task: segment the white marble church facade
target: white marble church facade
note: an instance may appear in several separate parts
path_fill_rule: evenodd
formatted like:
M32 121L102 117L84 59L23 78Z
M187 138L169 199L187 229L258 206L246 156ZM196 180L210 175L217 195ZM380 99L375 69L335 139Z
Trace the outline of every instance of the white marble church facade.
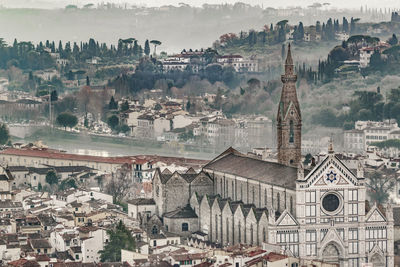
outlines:
M306 176L303 175L300 167L296 188L296 216L285 210L277 220L269 222L269 243L278 244L292 253L304 259L315 259L338 263L342 266L360 266L364 263L373 263L373 266L394 266L393 216L391 207L387 206L383 212L375 204L370 208L366 206L366 187L361 166L355 175L330 151L327 157Z

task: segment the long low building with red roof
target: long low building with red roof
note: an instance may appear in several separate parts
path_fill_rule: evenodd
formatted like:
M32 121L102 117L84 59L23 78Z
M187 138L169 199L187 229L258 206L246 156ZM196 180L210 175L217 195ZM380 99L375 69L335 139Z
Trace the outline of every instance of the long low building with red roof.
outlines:
M44 148L28 148L24 149L8 148L0 152L0 160L10 166L28 166L37 167L45 165L58 166L85 166L106 172L113 172L125 164L131 165L135 158L130 157L105 157L75 154L71 154L56 150Z
M188 168L192 167L198 169L207 163L205 160L191 159L179 157L162 156L154 155L141 155L131 156L109 157L93 156L89 155L73 154L68 153L58 150L46 148L7 148L7 149L0 151L0 159L5 165L12 166L38 167L49 166L84 166L108 173L114 172L118 169L125 165L134 170L138 170L142 171L148 169L152 169L154 165L173 165Z

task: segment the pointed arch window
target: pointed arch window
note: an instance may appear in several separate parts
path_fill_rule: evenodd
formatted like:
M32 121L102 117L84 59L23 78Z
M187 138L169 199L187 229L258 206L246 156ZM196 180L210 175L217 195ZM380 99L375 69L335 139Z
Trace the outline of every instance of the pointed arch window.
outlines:
M290 196L290 211L292 215L293 213L293 198L294 197Z
M277 211L280 212L280 193L277 193Z
M294 127L292 119L290 122L289 137L289 142L292 143L294 142Z

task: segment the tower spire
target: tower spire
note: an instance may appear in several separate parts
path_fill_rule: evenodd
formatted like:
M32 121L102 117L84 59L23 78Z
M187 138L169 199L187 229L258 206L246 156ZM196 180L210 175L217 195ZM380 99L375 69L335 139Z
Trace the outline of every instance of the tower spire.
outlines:
M293 75L294 73L293 69L294 69L293 59L292 57L291 50L291 46L289 42L288 47L287 56L285 62L285 75Z
M288 46L288 50L286 59L285 64L286 65L293 65L293 61L291 53L291 45L289 42Z
M278 109L277 120L277 126L278 162L282 164L297 167L301 160L301 115L299 103L297 98L296 85L297 77L294 73L294 66L291 51L291 46L289 43L288 47L287 56L285 62L285 73L280 77L283 84L282 89L281 97Z

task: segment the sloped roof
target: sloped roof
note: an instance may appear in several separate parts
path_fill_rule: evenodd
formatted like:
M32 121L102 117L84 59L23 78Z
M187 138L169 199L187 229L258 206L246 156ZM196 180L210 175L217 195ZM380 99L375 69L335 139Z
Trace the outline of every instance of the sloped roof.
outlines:
M163 216L163 217L170 218L198 218L198 217L192 208L188 205L186 205L186 206L182 208L178 208L177 210L165 213Z
M135 199L129 200L126 202L133 205L155 205L155 203L154 199L150 198L152 199L144 198L139 198Z
M179 175L181 177L188 183L190 183L198 177L198 176L203 174L208 175L207 173L201 172L197 173L192 169L191 171L189 168L189 171L183 174L176 172L173 174L164 170L165 171L161 172L160 171L158 168L158 173L162 184L163 184L167 183L170 178L175 174Z
M30 242L33 248L51 248L51 246L48 240L44 239L32 239L34 240L30 240Z
M297 168L292 167L273 162L269 162L246 156L233 149L228 151L228 150L202 168L206 171L216 171L254 180L273 185L295 190L296 186L295 182L297 178Z

